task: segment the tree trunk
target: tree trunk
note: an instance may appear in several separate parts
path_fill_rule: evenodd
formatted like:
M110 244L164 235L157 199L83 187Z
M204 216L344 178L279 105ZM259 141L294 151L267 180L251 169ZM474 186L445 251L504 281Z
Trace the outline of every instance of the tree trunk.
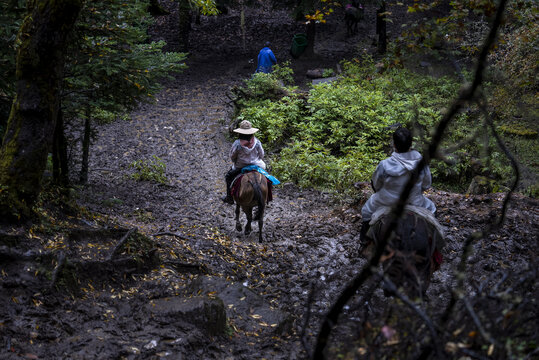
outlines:
M89 152L91 136L91 116L89 108L86 113L86 116L84 124L84 132L82 146L82 162L80 176L80 184L86 184L88 180L88 172Z
M63 186L67 186L69 182L68 177L67 145L64 133L64 129L63 114L60 108L58 114L54 135L53 144L53 178L54 182Z
M17 52L16 79L16 95L12 105L4 140L0 153L0 185L2 189L0 200L0 217L26 216L30 215L30 208L35 202L40 192L43 173L46 166L48 152L51 148L59 101L59 86L64 66L64 49L82 4L80 0L65 0L61 1L45 0L36 0L31 3L30 13L23 22L18 36L20 44Z
M309 21L306 25L307 45L304 51L304 55L308 57L310 57L314 56L314 45L316 33L316 25L314 21Z
M168 11L163 8L160 4L158 0L150 0L150 5L148 6L148 10L151 15L154 16L168 15L169 13Z
M387 49L387 43L386 20L386 2L382 1L380 8L377 11L376 28L378 36L378 50L379 54L385 54Z
M188 51L189 45L189 34L191 27L191 21L189 0L179 0L179 13L178 11L179 16L178 23L180 35L179 43L180 51L184 52Z

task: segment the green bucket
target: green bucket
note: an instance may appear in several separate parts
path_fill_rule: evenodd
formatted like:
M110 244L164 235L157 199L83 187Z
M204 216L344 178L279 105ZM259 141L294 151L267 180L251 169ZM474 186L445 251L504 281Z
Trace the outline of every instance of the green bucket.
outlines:
M290 51L292 57L297 58L302 54L307 46L308 42L307 39L307 35L303 33L299 33L294 35L292 45Z

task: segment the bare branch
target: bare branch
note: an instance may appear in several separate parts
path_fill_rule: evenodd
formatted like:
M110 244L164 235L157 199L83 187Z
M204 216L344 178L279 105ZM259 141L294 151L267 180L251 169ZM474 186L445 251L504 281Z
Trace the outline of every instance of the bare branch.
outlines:
M59 251L57 259L57 264L54 270L53 269L52 277L50 285L50 289L52 289L55 285L57 281L58 277L58 275L62 269L65 263L66 259L66 257L63 251Z
M151 235L152 237L163 236L171 236L179 238L183 240L187 240L189 239L180 234L171 232L159 232Z
M476 313L475 312L468 298L464 297L463 301L466 309L471 317L479 332L483 338L487 341L492 344L496 344L497 343L486 331L482 325L480 320Z
M431 334L437 359L442 357L442 352L437 340L438 340L438 336L437 332L433 323L425 312L419 308L405 295L399 292L396 285L388 278L384 276L383 279L384 284L391 293L396 296L402 301L420 317L424 321L428 328Z
M517 186L520 179L520 173L517 161L505 145L503 141L500 137L488 112L486 108L486 100L483 98L479 105L485 117L486 121L490 128L494 137L495 137L498 146L504 153L510 161L512 166L515 173L515 178L511 187L504 200L502 209L500 217L497 225L501 225L504 220L508 204L510 200L512 194L516 189Z
M397 220L402 213L409 195L423 168L428 165L437 152L445 131L452 120L460 110L465 102L470 101L474 98L476 91L482 83L484 70L486 66L486 61L488 54L496 39L497 31L501 24L504 11L507 0L500 0L494 21L480 53L472 84L461 89L460 95L452 104L438 125L431 141L423 155L422 159L414 170L410 179L403 190L400 197L391 214L391 222L386 232L381 236L382 240L377 245L374 254L367 265L361 271L344 289L326 316L323 322L318 336L313 359L325 359L324 350L327 344L332 324L336 323L343 307L359 288L373 273L371 269L377 266L390 235L396 227ZM470 237L468 242L468 248L475 237Z
M308 326L310 320L311 310L311 306L313 302L314 294L316 288L314 280L311 284L311 288L310 290L306 308L305 313L305 318L301 334L301 341L305 351L307 353L308 359L312 357L311 349L310 351L307 341L306 334L306 330Z
M460 143L453 145L445 149L440 149L436 155L436 157L445 156L445 154L450 154L472 142L476 140L478 136L483 129L480 126L472 135L467 138L463 139Z
M114 248L111 252L108 257L108 260L112 260L117 254L133 232L136 231L136 228L131 228L120 240L119 242Z
M459 348L459 351L473 358L481 360L489 360L490 358L485 357L471 350L464 348Z

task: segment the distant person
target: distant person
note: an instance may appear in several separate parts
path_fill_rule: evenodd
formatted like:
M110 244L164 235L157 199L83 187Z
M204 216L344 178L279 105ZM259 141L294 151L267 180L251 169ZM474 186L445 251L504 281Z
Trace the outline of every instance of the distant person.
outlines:
M275 56L270 48L269 49L270 43L266 41L265 47L261 49L258 55L258 62L256 72L271 73L273 64L274 66L277 62Z
M239 138L232 144L230 152L230 157L233 163L232 167L227 173L225 177L226 183L226 196L221 200L228 204L235 204L232 196L230 187L235 177L241 173L242 168L251 165L256 165L265 170L267 164L263 161L264 155L264 151L261 143L254 135L259 129L252 127L252 124L248 120L243 120L237 129L233 130L235 133L239 134Z
M382 160L378 165L372 177L372 185L375 192L367 201L361 210L363 223L360 234L360 240L363 245L368 242L366 235L369 228L369 223L373 214L378 208L386 206L392 206L396 204L405 186L411 177L414 170L422 158L421 154L415 150L411 150L412 140L412 135L408 129L400 127L393 133L393 141L394 151L389 158ZM407 204L425 208L434 213L436 210L435 204L421 193L430 187L432 179L429 167L425 166L422 170L408 197Z

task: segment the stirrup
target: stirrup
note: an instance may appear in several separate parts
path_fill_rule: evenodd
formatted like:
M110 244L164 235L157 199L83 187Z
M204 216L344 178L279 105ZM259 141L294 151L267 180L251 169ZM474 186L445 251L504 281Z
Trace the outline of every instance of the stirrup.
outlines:
M230 196L226 195L228 196L223 197L222 200L225 203L232 205L234 204L234 199Z

